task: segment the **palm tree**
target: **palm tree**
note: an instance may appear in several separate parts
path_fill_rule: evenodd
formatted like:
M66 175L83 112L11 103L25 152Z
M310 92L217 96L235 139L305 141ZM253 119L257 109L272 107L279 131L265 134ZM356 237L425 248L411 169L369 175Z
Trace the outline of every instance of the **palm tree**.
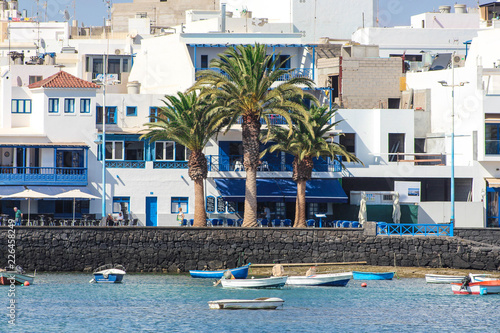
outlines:
M357 157L346 151L345 147L337 143L333 142L333 137L339 134L330 131L340 122L330 122L334 117L336 110L325 107L318 107L314 105L309 109L309 117L301 118L297 117L292 127L293 136L289 136L289 129L281 127L275 127L271 128L264 141L273 143L266 151L272 152L281 151L294 155L292 179L297 183L297 190L296 209L294 227L306 227L306 201L305 196L306 186L306 182L311 179L312 171L314 166L313 162L313 158L324 157L329 157L334 158L339 155L345 157L348 162L361 162Z
M257 199L256 176L257 169L261 162L259 157L260 149L261 118L265 119L266 125L271 126L269 115L273 114L281 116L291 125L290 112L302 113L306 112L305 108L295 100L304 96L304 92L299 86L311 87L313 83L309 78L293 78L278 85L274 85L283 77L292 71L280 69L285 62L278 63L279 56L266 55L266 46L257 44L253 46L245 46L239 45L234 48L229 48L210 62L210 67L218 70L205 70L198 73L196 82L192 89L207 88L204 94L210 97L215 111L225 115L226 126L226 132L241 119L242 123L243 163L246 173L246 183L243 227L257 227Z
M194 226L201 227L206 226L206 216L204 198L204 189L203 180L207 178L208 169L206 159L203 150L210 138L218 133L219 129L215 124L216 119L211 114L209 110L207 101L197 96L196 92L186 93L178 92L177 97L166 95L163 101L166 105L160 109L157 116L152 118L157 122L152 122L144 124L151 130L140 138L147 138L152 141L165 140L172 140L188 148L190 151L188 162L188 173L190 178L194 181L195 199L195 203Z

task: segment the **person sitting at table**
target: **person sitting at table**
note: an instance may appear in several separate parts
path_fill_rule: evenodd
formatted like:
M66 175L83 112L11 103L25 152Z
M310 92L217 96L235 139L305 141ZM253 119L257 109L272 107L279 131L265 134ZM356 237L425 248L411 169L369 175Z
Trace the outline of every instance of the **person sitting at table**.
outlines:
M123 222L123 213L120 211L118 214L117 219L116 217L116 221L120 226Z
M108 214L106 220L106 224L109 226L113 226L114 224L114 220L112 214Z

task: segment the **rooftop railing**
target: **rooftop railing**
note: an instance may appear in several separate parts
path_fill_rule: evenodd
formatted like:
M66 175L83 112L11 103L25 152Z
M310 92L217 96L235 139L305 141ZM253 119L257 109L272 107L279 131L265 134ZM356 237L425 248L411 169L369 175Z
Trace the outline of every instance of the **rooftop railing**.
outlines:
M208 155L206 156L208 163L208 171L244 171L243 160L243 155L231 155L227 156L215 155ZM258 168L258 171L263 172L292 172L293 168L292 163L277 162L270 160L266 160L265 158L261 160L261 164ZM322 159L314 162L313 172L340 172L342 169L340 162L336 160L334 160L329 163Z
M277 81L287 81L294 78L307 78L312 79L313 69L314 68L295 68L290 71L290 72L279 77ZM229 78L230 77L221 70L222 69L216 68L195 68L195 73L197 73L204 70L212 70L216 72L221 73L225 75ZM287 70L289 69L284 69Z

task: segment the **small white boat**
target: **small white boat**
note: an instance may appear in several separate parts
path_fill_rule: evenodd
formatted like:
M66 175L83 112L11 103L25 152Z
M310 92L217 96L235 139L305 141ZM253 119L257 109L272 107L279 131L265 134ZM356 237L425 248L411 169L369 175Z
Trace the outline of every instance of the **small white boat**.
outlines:
M500 294L500 280L491 280L489 281L473 282L469 283L465 282L465 283L451 283L452 290L454 294L479 294L483 295L490 294Z
M270 298L266 297L250 300L226 299L221 300L211 301L208 302L210 309L232 309L230 310L245 309L255 310L262 309L275 309L281 306L282 308L284 301L283 299L272 297Z
M500 278L500 277L493 277L493 275L491 274L474 274L470 273L469 275L471 282L479 282L486 281L499 280Z
M283 276L281 277L275 277L251 279L227 279L223 277L220 281L221 281L222 287L227 288L279 288L284 286L287 280L288 276Z
M93 273L94 277L90 282L103 283L121 283L125 274L126 274L125 269L122 265L115 265L110 264L98 267Z
M23 269L19 266L15 270L11 271L1 270L0 273L0 285L9 285L13 284L20 285L24 285L27 281L29 284L33 284L35 276L36 275L29 275L25 273Z
M427 274L425 275L426 283L444 284L455 283L460 283L467 277L465 276L461 276L445 275L431 274Z
M352 277L352 272L346 272L342 273L322 274L308 275L310 276L289 276L286 282L287 285L302 286L346 286L349 281Z

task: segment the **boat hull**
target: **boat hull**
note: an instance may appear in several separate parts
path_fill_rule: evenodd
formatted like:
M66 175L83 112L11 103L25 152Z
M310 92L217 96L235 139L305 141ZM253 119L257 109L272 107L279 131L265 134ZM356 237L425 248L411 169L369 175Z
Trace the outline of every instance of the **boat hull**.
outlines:
M349 281L352 277L352 273L347 273L323 274L319 274L307 276L292 276L288 277L286 284L294 286L346 286Z
M244 266L232 269L221 270L215 271L191 270L189 272L192 278L203 278L220 279L227 270L231 271L232 275L237 279L246 279L248 275L248 272L250 264Z
M386 272L382 273L370 272L360 272L354 271L352 272L353 276L353 280L392 280L394 276L395 272Z
M213 301L208 302L210 309L216 309L237 310L241 309L258 310L273 310L279 307L283 306L284 300L277 298L259 298L252 300L240 300L228 299Z
M278 288L283 287L286 283L288 277L287 276L283 277L274 277L258 279L221 279L222 287L227 288Z
M460 283L451 283L452 290L454 294L479 294L483 295L490 294L500 294L500 280L491 280L489 281L484 281L471 283L470 282L468 286L464 286Z
M94 275L94 281L92 282L103 283L121 283L126 272L118 269L108 269L103 271L95 272Z
M10 285L12 284L11 279L13 278L15 282L13 283L17 285L22 285L26 282L33 284L34 280L34 276L12 272L6 271L8 272L0 272L0 285Z
M446 284L451 283L461 283L466 276L461 276L443 275L431 274L427 274L425 275L426 283Z

